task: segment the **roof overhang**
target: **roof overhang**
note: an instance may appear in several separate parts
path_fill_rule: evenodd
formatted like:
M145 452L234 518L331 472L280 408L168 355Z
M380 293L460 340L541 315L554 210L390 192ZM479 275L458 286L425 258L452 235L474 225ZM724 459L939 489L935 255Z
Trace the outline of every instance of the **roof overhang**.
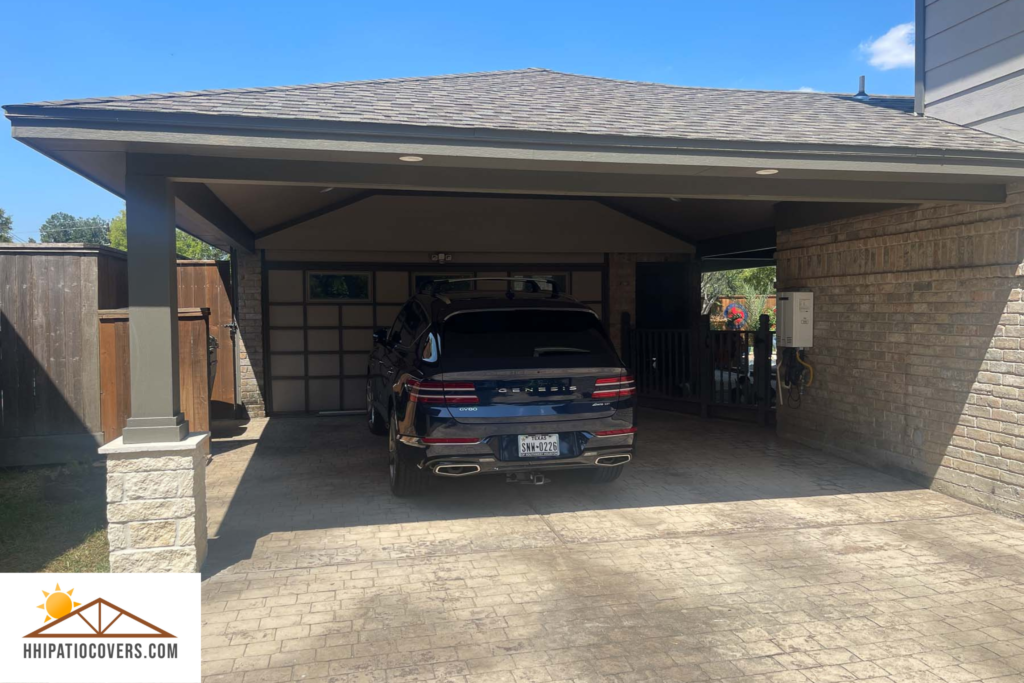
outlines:
M429 127L423 126L342 123L259 118L101 111L39 106L6 106L15 138L121 196L126 172L161 175L183 184L239 183L330 186L367 189L615 197L705 198L786 202L842 202L898 204L941 202L999 203L1005 200L1007 183L1024 181L1024 154L903 148L751 143ZM179 226L216 245L252 250L252 232L211 192L188 186L179 195ZM410 153L425 158L423 162L408 165L397 158ZM767 167L780 170L776 176L758 176L753 172Z

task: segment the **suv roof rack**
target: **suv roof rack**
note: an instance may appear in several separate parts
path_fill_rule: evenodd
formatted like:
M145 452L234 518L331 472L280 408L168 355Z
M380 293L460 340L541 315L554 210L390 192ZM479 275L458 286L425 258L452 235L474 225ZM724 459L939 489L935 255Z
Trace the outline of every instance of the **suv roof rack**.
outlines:
M539 283L548 283L551 288L550 298L558 298L561 294L557 281L553 279L546 279L521 276L517 277L491 277L443 279L433 280L421 286L419 293L429 295L442 299L447 303L451 302L444 294L450 291L453 284L467 282L480 282L487 281L507 283L505 294L509 298L515 298L514 283L520 283L531 286L528 293L538 294L544 291Z

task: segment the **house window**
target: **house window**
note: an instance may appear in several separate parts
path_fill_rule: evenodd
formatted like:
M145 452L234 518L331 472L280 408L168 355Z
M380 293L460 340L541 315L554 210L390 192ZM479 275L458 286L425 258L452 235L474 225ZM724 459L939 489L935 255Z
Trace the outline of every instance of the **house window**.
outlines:
M309 301L370 301L370 274L364 273L310 272L307 276L307 295Z

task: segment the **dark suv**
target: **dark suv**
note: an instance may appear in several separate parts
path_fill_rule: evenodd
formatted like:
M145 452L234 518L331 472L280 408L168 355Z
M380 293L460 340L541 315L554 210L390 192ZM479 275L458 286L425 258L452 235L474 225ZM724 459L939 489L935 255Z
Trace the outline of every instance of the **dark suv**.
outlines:
M634 453L636 388L592 309L559 292L556 283L523 278L434 281L406 303L390 330L376 329L367 380L367 419L371 433L388 436L391 491L400 497L421 491L431 475L457 477L488 473L504 473L539 483L548 470L592 467L595 482L615 480ZM460 290L483 282L506 290Z

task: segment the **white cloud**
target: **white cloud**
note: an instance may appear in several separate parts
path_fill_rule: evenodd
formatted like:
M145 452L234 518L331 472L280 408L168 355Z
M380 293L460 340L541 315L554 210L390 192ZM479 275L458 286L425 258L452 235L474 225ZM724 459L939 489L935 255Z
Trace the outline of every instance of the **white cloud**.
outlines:
M793 92L810 93L818 93L822 91L816 89L808 86L802 86Z
M895 26L878 39L870 40L860 44L859 48L862 54L867 56L870 64L884 71L900 68L909 68L914 66L915 60L915 28L913 23L906 23Z

